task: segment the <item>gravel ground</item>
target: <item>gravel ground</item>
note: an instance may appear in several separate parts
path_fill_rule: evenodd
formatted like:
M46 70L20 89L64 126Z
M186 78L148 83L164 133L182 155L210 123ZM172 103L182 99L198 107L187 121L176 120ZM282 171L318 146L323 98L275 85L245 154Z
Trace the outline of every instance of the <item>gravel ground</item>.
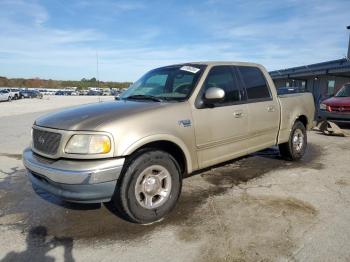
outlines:
M36 117L57 108L97 101L97 97L51 97L43 100L26 100L0 104L0 260L7 261L192 261L350 261L350 238L350 138L336 137L328 137L316 132L309 132L309 146L306 154L301 162L294 163L281 160L276 148L272 148L190 177L184 180L183 193L175 210L164 221L148 226L134 225L121 220L109 205L82 205L65 203L56 198L39 191L35 192L25 176L25 171L21 162L21 152L30 142L30 127Z

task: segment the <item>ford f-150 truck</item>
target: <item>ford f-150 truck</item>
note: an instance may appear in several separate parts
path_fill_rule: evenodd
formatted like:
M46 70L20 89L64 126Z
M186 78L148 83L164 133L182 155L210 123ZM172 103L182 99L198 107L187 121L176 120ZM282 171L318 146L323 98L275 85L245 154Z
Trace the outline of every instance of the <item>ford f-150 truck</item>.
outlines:
M43 116L36 120L32 128L32 145L23 152L23 159L29 178L34 186L69 201L85 203L98 202L112 202L128 221L144 224L158 221L173 209L180 195L183 177L194 172L278 144L282 156L290 160L299 160L303 156L307 146L307 130L312 127L315 109L312 95L307 93L278 96L273 82L264 67L258 64L237 62L198 62L167 66L152 70L136 82L115 101L84 105Z

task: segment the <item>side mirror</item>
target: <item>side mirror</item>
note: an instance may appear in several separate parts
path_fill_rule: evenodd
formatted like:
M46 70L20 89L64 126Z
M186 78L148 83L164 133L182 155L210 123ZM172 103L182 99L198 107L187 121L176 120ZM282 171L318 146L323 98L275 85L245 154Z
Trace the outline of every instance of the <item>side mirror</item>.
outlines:
M212 88L207 89L204 96L204 102L207 103L211 104L222 101L225 97L225 92L223 89L215 87L210 87Z

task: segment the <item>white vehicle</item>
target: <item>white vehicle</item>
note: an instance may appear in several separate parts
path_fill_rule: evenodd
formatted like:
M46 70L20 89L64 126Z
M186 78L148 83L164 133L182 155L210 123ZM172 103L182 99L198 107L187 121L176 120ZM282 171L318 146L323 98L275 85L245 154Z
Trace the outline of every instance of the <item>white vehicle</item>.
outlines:
M11 88L3 88L0 90L4 90L8 91L11 98L11 99L16 100L20 98L19 91L19 89Z
M10 92L4 89L2 90L0 90L0 101L11 101L11 96Z
M6 90L9 91L11 96L11 98L15 100L20 99L20 89L18 88L11 88Z
M110 96L111 94L111 93L110 89L103 89L102 95L105 96Z

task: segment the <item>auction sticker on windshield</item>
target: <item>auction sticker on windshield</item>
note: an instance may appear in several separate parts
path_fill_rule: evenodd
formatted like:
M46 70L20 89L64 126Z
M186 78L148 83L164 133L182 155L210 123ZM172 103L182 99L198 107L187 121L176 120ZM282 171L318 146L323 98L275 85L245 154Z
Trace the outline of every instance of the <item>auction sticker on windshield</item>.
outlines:
M200 72L200 69L195 67L189 66L183 66L179 69L181 70L193 73L196 74L199 70Z

